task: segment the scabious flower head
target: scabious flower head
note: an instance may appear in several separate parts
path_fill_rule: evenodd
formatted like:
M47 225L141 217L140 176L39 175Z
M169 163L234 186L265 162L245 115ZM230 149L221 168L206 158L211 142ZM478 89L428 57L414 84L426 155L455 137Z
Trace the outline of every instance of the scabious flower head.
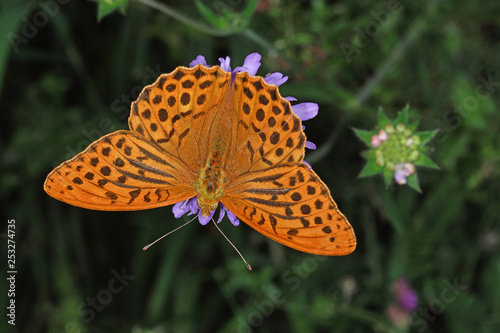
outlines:
M437 131L419 132L415 131L417 124L415 123L410 125L408 122L408 113L409 107L407 106L402 110L397 118L393 121L389 120L382 110L379 110L379 122L376 131L354 130L357 136L371 148L363 154L369 161L361 172L359 177L365 177L381 173L387 186L393 181L400 185L407 184L415 190L420 191L417 176L415 170L415 166L421 166L438 168L425 154L426 149L425 144L433 138Z
M255 76L261 65L261 55L258 53L252 53L246 57L242 66L231 69L231 61L230 57L223 58L219 58L220 66L224 71L232 73L231 78L231 87L238 72L248 72L251 76ZM202 216L201 211L197 204L197 196L175 204L172 209L175 217L178 218L185 214L190 215L197 214L200 224L205 225L211 220L215 212L213 209L207 217ZM303 121L314 118L318 113L319 108L317 104L307 102L292 105L292 111ZM288 77L279 72L275 72L264 77L264 81L271 85L275 85L278 87L287 81ZM220 210L219 217L217 223L221 222L223 218L226 214L233 225L237 226L240 222L237 217L219 202ZM204 66L209 66L203 55L198 55L188 66L193 67L200 64ZM305 147L309 149L316 149L316 144L306 140ZM289 101L296 101L295 97L285 97ZM309 164L305 162L310 168Z
M410 313L416 310L418 305L418 296L415 290L411 288L406 278L402 277L393 282L393 286L396 296L397 301L400 307L406 311Z
M418 302L418 297L416 291L410 287L408 280L404 276L394 281L392 285L397 303L389 305L386 310L386 314L395 327L401 330L407 329L411 321L411 313L417 310Z

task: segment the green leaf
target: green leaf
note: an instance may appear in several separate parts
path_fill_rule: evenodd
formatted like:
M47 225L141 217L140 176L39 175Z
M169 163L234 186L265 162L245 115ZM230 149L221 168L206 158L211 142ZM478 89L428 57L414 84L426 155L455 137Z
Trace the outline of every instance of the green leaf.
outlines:
M358 178L360 178L372 176L382 172L383 168L377 165L373 159L369 159L358 176Z
M407 128L408 126L408 115L409 105L407 104L403 110L399 112L399 113L396 119L394 120L393 124L396 128L397 124L403 123Z
M420 193L422 193L422 192L420 188L417 174L416 172L411 175L407 177L407 185L411 188Z
M419 157L420 158L413 163L417 166L421 166L430 168L435 169L439 169L439 167L426 155L422 152L420 152Z
M415 134L419 136L421 140L421 144L420 145L422 146L428 143L439 131L440 130L436 130L432 131L428 131L416 132Z
M375 152L377 150L373 149L369 149L364 151L360 154L363 158L375 160L376 159Z
M0 12L0 36L5 36L0 43L0 91L1 93L5 74L11 51L17 54L22 48L24 44L20 42L23 38L17 38L15 33L20 27L22 23L22 18L28 16L37 3L33 2L9 1L11 2L3 3L2 4Z
M227 30L229 27L229 21L227 17L230 12L226 8L218 15L212 11L199 0L196 0L195 4L199 12L204 18L208 23L217 28L223 30Z
M241 14L242 18L244 18L249 23L257 7L259 0L250 0L247 6L243 11Z
M391 171L387 169L384 169L383 172L383 177L385 185L388 186L390 185L393 179L394 175L394 171Z
M378 111L378 124L380 128L384 128L387 125L391 124L391 120L388 118L384 112L382 107L380 107Z
M120 10L121 14L125 14L126 8L128 1L129 0L97 0L98 4L98 21L99 21L106 16L110 14L116 10Z
M371 137L377 133L374 131L369 131L352 128L357 137L369 147L371 147Z
M407 127L413 132L415 132L419 124L419 121L416 121L414 122Z

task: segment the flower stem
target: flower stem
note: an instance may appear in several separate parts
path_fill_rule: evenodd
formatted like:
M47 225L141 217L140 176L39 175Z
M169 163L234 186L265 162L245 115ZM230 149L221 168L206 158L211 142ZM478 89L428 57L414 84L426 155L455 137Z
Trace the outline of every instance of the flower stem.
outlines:
M233 31L228 31L216 29L209 26L203 23L201 23L193 19L178 12L164 4L153 0L134 0L136 1L155 9L173 18L178 21L187 25L192 28L207 34L220 37L224 36L228 36L234 33Z

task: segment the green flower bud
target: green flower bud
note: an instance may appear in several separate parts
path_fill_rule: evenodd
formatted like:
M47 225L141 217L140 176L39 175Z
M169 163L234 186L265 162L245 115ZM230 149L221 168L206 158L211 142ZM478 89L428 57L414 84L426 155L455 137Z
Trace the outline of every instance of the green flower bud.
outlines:
M420 155L418 151L413 151L410 155L410 160L415 161L419 159Z
M396 130L399 132L404 132L406 128L404 124L400 123L398 125L397 123Z

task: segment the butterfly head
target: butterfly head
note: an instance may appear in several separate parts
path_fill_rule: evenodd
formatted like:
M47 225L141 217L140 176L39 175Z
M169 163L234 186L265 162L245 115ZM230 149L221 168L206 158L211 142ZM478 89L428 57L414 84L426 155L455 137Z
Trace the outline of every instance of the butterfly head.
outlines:
M211 200L206 200L208 199L201 197L203 196L198 196L197 204L201 211L202 216L206 217L209 216L211 211L216 209L218 205L218 199L217 201Z

